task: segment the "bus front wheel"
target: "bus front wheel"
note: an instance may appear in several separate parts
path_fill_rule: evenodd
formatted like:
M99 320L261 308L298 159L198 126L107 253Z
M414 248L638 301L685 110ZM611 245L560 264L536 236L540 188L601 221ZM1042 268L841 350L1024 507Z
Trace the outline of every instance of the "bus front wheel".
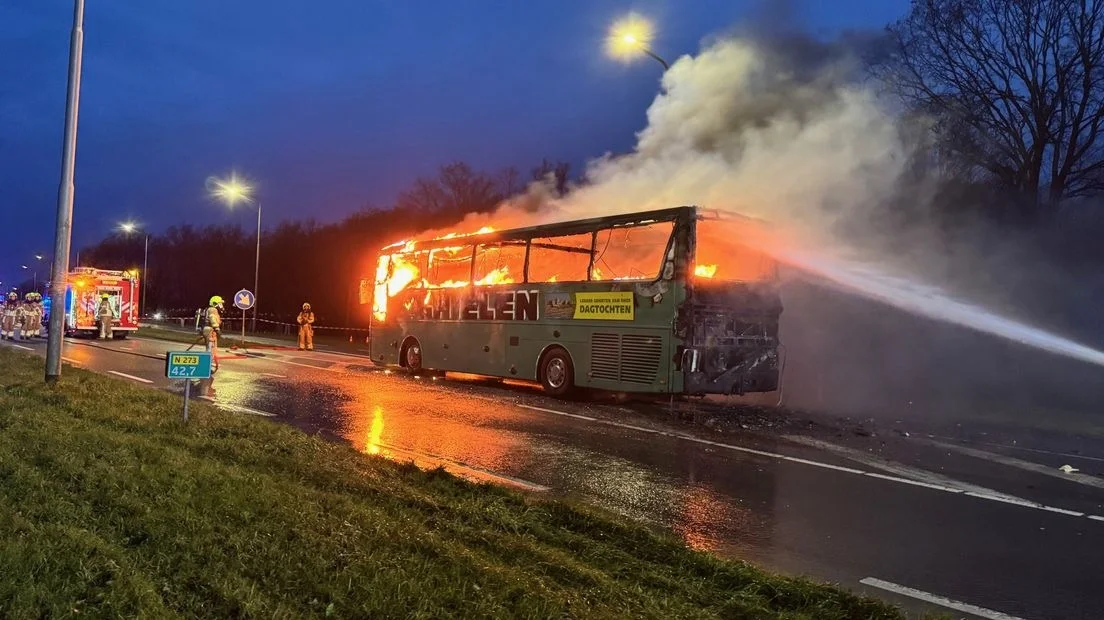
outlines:
M420 344L417 339L410 338L404 345L401 358L402 366L406 367L410 372L416 373L422 370L422 358Z
M539 378L545 391L551 395L559 397L568 395L574 389L574 370L572 361L566 350L559 348L554 348L545 353L539 367Z

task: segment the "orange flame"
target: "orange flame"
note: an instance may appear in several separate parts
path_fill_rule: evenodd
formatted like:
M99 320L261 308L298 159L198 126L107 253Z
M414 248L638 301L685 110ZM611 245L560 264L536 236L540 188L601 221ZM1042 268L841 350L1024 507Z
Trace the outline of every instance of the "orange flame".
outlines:
M694 270L694 274L696 277L709 278L713 278L717 271L719 265L713 264L708 264L704 265L697 265Z

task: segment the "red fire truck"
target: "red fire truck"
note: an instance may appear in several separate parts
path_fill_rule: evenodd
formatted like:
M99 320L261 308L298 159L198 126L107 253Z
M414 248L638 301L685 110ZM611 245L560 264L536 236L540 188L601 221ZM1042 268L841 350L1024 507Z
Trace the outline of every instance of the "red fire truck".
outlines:
M97 311L103 295L107 294L113 315L113 337L119 339L127 338L128 333L138 330L139 278L137 272L105 270L88 267L79 267L69 274L66 296L66 315L65 319L66 333L72 335L97 335L99 331Z

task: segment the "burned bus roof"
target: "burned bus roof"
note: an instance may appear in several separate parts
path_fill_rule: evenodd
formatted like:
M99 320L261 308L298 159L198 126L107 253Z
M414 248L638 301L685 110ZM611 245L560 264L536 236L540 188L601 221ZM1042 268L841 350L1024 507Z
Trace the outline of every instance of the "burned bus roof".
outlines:
M477 243L484 243L527 240L535 236L562 236L586 233L608 227L629 226L676 220L682 217L731 221L741 220L762 223L759 219L739 214L689 205L649 211L637 212L558 222L511 229L495 230L482 233L475 232L431 239L413 239L413 247L420 251L445 247L453 247ZM403 241L386 246L381 250L392 250L403 247L407 242Z

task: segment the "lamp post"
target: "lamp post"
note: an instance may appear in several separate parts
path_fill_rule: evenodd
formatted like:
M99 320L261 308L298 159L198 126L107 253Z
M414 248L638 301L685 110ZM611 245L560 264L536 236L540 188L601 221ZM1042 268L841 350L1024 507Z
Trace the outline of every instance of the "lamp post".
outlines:
M611 56L628 61L633 59L640 54L646 55L657 61L666 71L670 68L669 63L657 54L649 47L654 37L654 28L650 21L634 12L612 24L607 40L607 50Z
M253 291L254 297L254 302L252 324L252 331L256 333L258 291L259 287L259 268L262 228L262 208L260 200L254 198L254 187L245 179L232 172L227 179L212 178L208 180L209 191L211 196L223 202L232 209L239 203L249 204L255 206L257 211L257 229L255 263L255 275Z
M144 238L143 269L140 277L139 316L141 316L141 310L146 308L146 299L145 295L146 281L148 277L148 257L149 237L148 233L143 232ZM128 236L139 230L139 225L132 221L129 221L119 224L119 230Z
M60 376L64 322L64 308L71 238L77 129L83 45L84 0L74 0L74 16L71 32L69 66L61 175L59 186L53 267L51 278L51 305L44 381L49 384L56 383Z

